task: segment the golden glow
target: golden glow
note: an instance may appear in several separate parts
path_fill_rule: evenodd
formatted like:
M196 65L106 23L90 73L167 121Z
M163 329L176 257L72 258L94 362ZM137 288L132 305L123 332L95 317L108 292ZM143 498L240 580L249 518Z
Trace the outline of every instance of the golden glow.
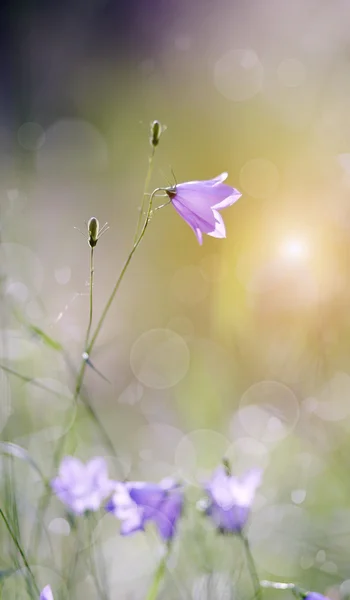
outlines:
M293 238L288 238L283 241L280 246L280 255L285 259L294 263L295 262L303 261L309 258L310 254L310 250L309 245L304 238L292 237Z

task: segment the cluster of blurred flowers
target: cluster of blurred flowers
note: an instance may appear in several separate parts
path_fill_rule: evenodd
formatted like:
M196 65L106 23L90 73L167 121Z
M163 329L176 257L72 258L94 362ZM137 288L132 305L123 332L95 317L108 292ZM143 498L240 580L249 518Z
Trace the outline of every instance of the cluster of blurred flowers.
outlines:
M116 517L120 522L120 534L126 536L138 531L144 531L147 523L151 522L155 525L162 540L168 544L172 541L185 506L185 486L171 478L164 479L158 483L134 481L116 481L109 478L106 460L101 457L95 457L85 464L75 457L66 456L60 464L58 476L51 481L51 486L54 493L65 505L70 512L78 516L97 511L102 508ZM210 519L220 533L231 534L241 534L247 522L257 489L261 483L262 471L256 468L248 471L240 477L233 476L229 462L225 460L213 473L211 479L204 484L202 489L206 496L197 505ZM297 596L308 600L327 600L322 594L298 591ZM48 584L40 593L40 600L54 600L51 588Z
M102 457L93 458L85 464L75 457L67 456L61 462L58 475L51 483L52 490L73 514L82 515L88 511L96 511L103 507L121 522L120 533L126 535L143 530L148 522L154 523L163 541L170 541L176 533L176 527L184 508L184 486L170 478L164 479L159 483L152 483L136 481L114 481L109 478L106 462ZM247 521L256 490L261 481L261 471L254 468L239 478L232 475L229 466L227 462L216 469L211 479L203 487L207 497L201 505L220 532L240 533Z

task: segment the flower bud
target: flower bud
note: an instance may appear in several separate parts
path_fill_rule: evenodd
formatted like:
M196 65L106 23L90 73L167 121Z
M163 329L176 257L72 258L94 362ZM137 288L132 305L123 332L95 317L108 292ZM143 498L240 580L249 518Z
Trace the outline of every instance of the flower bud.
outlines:
M151 129L150 142L153 147L156 147L158 144L163 131L161 124L159 121L156 120L151 123Z
M95 247L97 243L99 235L99 222L97 218L93 217L91 217L88 222L88 231L89 237L88 242L91 248Z

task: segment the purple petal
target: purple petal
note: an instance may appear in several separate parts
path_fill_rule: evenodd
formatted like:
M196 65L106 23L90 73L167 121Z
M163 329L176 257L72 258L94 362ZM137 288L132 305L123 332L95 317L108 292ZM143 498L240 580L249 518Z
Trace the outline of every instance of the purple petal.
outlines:
M172 202L177 211L181 210L188 216L181 215L186 220L193 220L195 225L199 227L204 232L212 231L215 226L215 219L210 205L203 201L197 194L195 195L186 193L182 194L177 193Z
M222 217L218 211L213 209L213 213L215 217L216 222L214 231L208 233L210 236L218 238L225 238L226 236L226 231L224 222Z
M202 244L202 232L207 233L215 229L215 218L212 213L211 222L204 221L201 217L195 214L185 206L177 201L175 198L172 202L175 209L178 213L193 230L196 236L199 243Z
M234 188L230 188L231 193L225 198L224 198L220 201L211 207L220 210L229 206L230 206L238 200L242 195L238 190ZM221 186L224 187L230 187L228 186Z
M204 182L192 182L185 184L179 184L176 188L176 193L173 198L181 199L181 201L194 211L194 207L202 206L221 209L231 205L240 198L241 194L238 190L227 185L219 183L213 186L208 185Z
M95 457L89 461L86 465L86 475L92 478L98 478L102 476L108 477L106 460L102 457Z
M175 533L177 523L181 515L184 501L182 492L176 491L170 491L161 506L160 510L155 512L153 519L163 540L167 541L173 537Z
M62 480L68 484L77 480L81 478L84 472L85 468L84 464L78 459L74 457L70 456L66 456L62 461L59 468L59 476Z
M252 469L240 478L235 478L231 477L231 491L237 505L242 506L250 506L254 499L255 493L257 488L261 484L262 474L262 469Z
M328 597L316 592L310 592L305 596L304 600L329 600Z
M40 594L39 600L54 600L53 594L51 589L50 585L48 585L44 587Z
M131 483L129 489L129 493L132 500L138 505L152 509L158 509L165 497L166 492L158 485L145 483L136 485Z
M208 509L207 513L212 519L217 528L223 531L234 533L240 532L244 527L249 516L249 509L246 507L239 507L235 506L226 510L215 503L213 503Z

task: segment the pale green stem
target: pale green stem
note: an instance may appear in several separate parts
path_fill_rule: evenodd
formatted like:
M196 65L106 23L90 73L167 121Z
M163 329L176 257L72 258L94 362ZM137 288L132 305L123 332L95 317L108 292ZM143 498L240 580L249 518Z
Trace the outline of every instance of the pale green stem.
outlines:
M251 578L254 590L254 596L255 600L262 600L262 590L257 572L255 563L250 547L248 539L241 533L241 537L244 547L247 565Z
M136 229L133 242L135 244L137 239L144 212L145 204L145 200L148 188L150 181L153 168L153 161L155 153L155 146L153 146L151 154L148 161L148 168L145 180L142 201Z
M94 247L90 247L90 269L89 292L89 320L85 340L85 348L87 347L90 335L91 328L92 324L93 312L93 289L94 267Z
M168 547L167 552L161 560L158 566L151 584L146 597L146 600L155 600L157 599L161 584L164 578L167 566L167 561L169 557L171 551L171 547L169 544Z

